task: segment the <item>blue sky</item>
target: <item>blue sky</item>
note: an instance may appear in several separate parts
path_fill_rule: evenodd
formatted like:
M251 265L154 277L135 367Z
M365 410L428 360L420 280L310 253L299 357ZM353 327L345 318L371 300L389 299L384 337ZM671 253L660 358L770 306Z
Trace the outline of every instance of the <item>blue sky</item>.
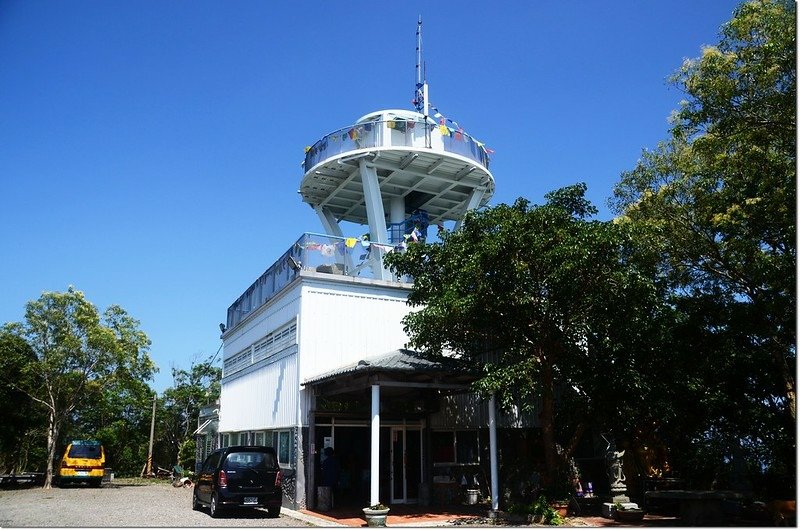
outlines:
M497 186L491 204L513 202L519 195L541 204L545 192L584 180L603 219L611 216L604 204L621 173L634 167L642 150L667 137L667 118L684 95L666 80L685 58L699 56L702 45L717 43L719 27L729 19L738 2L720 0L460 2L163 1L7 0L0 3L0 218L3 240L0 268L0 323L23 319L25 303L46 291L62 291L72 284L100 309L118 303L137 319L152 341L151 355L161 369L152 385L160 392L172 383L170 370L214 355L220 344L218 323L225 321L227 307L305 231L323 231L315 214L298 196L304 146L376 109L411 108L415 78L415 33L418 14L424 20L424 49L431 103L494 151L491 167Z

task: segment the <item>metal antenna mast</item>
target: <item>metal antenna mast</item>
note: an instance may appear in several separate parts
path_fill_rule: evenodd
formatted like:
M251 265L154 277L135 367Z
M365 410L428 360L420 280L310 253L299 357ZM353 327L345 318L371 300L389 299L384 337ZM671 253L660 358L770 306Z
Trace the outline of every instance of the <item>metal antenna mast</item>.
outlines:
M413 102L417 111L427 116L429 107L428 100L428 87L426 77L425 66L422 57L422 19L420 14L416 34L416 81L415 94Z

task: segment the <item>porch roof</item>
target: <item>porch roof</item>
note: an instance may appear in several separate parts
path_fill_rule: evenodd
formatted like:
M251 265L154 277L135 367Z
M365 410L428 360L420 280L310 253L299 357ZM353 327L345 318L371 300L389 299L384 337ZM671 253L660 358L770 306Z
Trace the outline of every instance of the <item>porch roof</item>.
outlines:
M332 394L347 392L375 384L385 387L393 387L406 389L433 388L442 390L465 391L471 383L479 377L479 373L464 363L456 359L444 358L437 360L428 359L411 350L401 349L377 357L360 360L305 380L302 385L313 388L317 393Z

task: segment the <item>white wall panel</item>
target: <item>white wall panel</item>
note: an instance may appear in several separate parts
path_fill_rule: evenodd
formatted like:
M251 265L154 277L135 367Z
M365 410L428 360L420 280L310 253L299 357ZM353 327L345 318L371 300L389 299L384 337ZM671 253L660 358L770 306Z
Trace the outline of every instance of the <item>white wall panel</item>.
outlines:
M333 370L362 359L379 356L404 347L408 339L400 320L411 310L406 304L407 290L369 285L311 282L303 286L300 333L300 378L301 382L313 376Z
M300 286L299 281L294 287L271 300L267 305L260 308L251 316L242 323L232 332L225 337L223 349L223 359L236 354L248 347L275 329L290 321L295 320L300 309Z
M221 389L219 432L225 432L266 429L297 425L298 393L297 354L292 354L253 372L241 376L224 384Z

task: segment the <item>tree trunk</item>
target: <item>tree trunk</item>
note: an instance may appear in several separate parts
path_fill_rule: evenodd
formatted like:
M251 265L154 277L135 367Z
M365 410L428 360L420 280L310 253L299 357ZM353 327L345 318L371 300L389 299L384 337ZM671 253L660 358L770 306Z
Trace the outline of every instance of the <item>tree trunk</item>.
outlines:
M549 486L555 486L554 481L557 475L558 466L556 449L555 444L554 419L554 403L555 397L552 367L544 356L540 356L541 362L542 406L540 417L542 434L543 454L544 452L546 474L544 482Z
M787 408L793 422L796 422L796 398L795 381L786 359L784 352L776 348L772 348L772 354L781 376L783 389L787 402Z
M55 455L58 436L59 426L54 411L49 411L49 420L47 442L47 456L45 480L43 488L46 489L51 489L53 481L53 463L55 459Z

